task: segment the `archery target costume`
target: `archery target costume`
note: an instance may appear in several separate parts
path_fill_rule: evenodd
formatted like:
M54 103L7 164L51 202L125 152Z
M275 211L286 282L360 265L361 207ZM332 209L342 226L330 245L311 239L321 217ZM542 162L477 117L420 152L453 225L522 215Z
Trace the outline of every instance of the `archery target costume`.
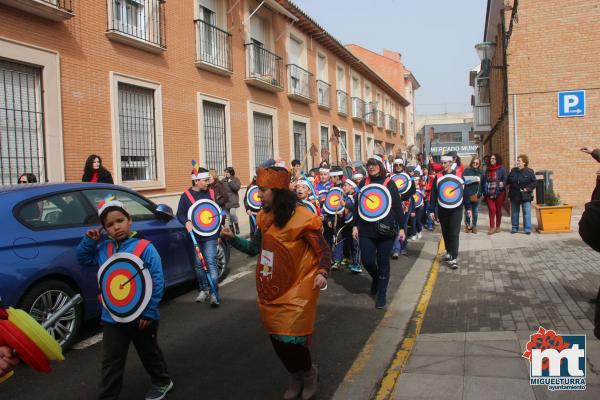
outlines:
M138 354L145 368L149 373L154 385L168 385L171 381L162 352L157 343L158 322L160 318L158 306L164 292L164 280L161 259L154 246L149 242L138 256L132 257L141 240L133 235L119 243L109 239L99 244L87 236L83 238L77 249L78 261L85 266L105 266L98 273L102 305L103 347L102 376L99 398L116 398L121 390L125 363L130 342L134 343ZM139 318L151 321L150 326L142 330L137 327ZM147 302L143 301L149 295ZM149 274L150 280L146 280Z
M458 256L460 231L462 218L462 208L464 192L464 181L452 172L437 175L433 183L432 188L430 205L431 211L435 212L438 216L447 252L448 252L454 261Z

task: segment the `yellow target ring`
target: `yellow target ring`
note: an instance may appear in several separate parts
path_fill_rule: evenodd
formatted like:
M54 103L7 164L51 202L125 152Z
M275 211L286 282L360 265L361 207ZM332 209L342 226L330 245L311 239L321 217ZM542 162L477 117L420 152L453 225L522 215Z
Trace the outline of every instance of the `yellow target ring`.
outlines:
M121 274L116 276L111 280L110 285L111 296L115 299L119 301L125 299L129 295L130 291L130 286L125 284L128 280L127 276Z
M214 219L213 214L208 210L203 210L205 211L201 211L199 218L202 224L206 225L211 224L213 219Z
M64 357L62 353L62 349L56 340L35 320L27 313L20 309L16 309L9 307L7 311L9 321L13 323L16 326L36 344L49 360L63 361Z
M371 201L367 202L367 207L372 210L374 210L379 208L381 203L381 199L377 196L371 196L370 199Z

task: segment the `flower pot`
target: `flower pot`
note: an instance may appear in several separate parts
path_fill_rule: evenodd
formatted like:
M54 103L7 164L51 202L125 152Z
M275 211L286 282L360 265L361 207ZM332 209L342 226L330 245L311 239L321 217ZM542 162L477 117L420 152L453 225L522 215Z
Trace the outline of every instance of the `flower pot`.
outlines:
M546 206L534 204L538 223L537 231L540 233L560 233L571 232L571 218L573 205Z

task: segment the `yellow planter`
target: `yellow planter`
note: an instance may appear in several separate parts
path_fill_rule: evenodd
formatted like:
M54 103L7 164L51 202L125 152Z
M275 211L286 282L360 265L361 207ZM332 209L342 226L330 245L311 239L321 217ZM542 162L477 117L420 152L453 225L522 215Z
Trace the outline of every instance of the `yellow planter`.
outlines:
M534 204L538 223L537 231L540 233L558 233L571 232L571 218L573 206L569 205L551 206L547 206Z

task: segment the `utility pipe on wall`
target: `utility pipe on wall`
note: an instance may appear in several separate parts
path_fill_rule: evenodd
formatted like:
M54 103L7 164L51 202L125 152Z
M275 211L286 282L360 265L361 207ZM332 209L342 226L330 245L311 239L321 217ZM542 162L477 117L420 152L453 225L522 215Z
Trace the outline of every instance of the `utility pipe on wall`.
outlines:
M517 161L518 155L518 128L517 119L518 121L517 114L517 98L516 94L513 94L513 123L514 127L513 131L514 139L514 164L515 166Z

